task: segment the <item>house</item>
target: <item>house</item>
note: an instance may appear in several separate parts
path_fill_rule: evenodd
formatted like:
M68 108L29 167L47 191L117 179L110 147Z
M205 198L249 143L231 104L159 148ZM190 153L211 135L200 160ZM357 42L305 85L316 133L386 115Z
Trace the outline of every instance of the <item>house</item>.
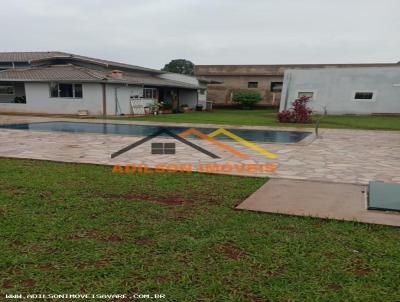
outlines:
M132 114L144 111L156 101L162 101L176 108L184 104L193 109L197 107L206 110L207 81L201 81L196 78L133 65L56 51L49 52L6 52L0 53L0 112L64 114L115 115Z
M377 67L400 66L399 64L385 63L380 64L305 64L283 65L199 65L195 66L195 75L201 79L217 81L221 83L208 83L208 101L212 102L214 106L221 107L227 107L232 106L232 97L235 92L246 90L258 91L263 99L259 104L261 106L278 106L280 102L283 82L284 72L289 69L304 69L327 68L371 67Z
M400 65L388 67L348 68L310 69L288 70L285 71L280 111L290 108L293 101L297 98L303 96L307 96L311 97L310 106L316 112L331 114L400 114Z

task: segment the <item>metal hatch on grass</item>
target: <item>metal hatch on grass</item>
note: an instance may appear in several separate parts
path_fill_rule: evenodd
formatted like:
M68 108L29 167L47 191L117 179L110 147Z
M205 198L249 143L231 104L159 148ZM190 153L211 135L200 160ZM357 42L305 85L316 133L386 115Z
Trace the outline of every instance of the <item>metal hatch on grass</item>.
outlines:
M400 211L400 184L392 183L387 183L380 181L372 181L369 183L368 206L368 210L383 210L396 211Z

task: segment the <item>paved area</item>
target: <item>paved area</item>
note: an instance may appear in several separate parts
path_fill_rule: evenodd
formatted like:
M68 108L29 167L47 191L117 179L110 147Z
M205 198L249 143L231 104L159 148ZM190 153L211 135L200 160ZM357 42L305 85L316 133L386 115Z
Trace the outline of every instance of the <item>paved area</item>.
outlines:
M366 192L367 188L365 185L343 184L308 181L280 179L272 179L238 206L237 209L302 216L309 216L342 220L357 221L367 223L400 226L400 213L386 211L372 211L366 209Z
M196 143L221 157L220 159L212 159L185 145L177 142L177 154L173 156L159 155L151 155L150 150L150 141L116 158L111 159L112 153L140 139L140 137L83 133L50 132L19 130L0 129L0 156L6 157L40 159L67 162L89 163L110 165L119 164L148 164L150 168L162 163L192 163L195 171L200 164L226 163L239 164L274 164L278 167L274 173L264 172L250 173L229 169L223 173L230 174L250 175L299 180L311 180L344 183L366 184L371 180L379 180L400 183L400 132L327 129L320 129L321 139L310 140L297 144L256 143L261 147L278 155L277 159L271 159L236 142L230 141L225 143L249 155L250 159L242 159L204 140L196 140ZM0 115L0 124L60 120L69 121L78 121L74 119ZM108 119L108 123L154 124L158 123L116 121ZM272 128L259 126L255 127L231 126L237 128L263 129L267 130ZM193 124L183 124L163 123L163 124L193 127ZM307 129L279 128L281 130L307 131ZM156 141L168 142L173 139L161 138ZM103 122L105 121L89 119L88 122ZM217 128L222 125L211 125Z

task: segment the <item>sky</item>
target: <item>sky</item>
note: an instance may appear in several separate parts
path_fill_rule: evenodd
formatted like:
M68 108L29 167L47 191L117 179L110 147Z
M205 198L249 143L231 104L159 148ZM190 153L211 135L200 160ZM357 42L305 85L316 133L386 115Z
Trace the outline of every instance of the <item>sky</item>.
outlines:
M0 51L45 51L56 50L160 69L172 59L187 59L196 64L279 64L324 63L368 63L400 61L400 0L216 0L82 0L0 0L1 13L0 23L3 38L0 47Z

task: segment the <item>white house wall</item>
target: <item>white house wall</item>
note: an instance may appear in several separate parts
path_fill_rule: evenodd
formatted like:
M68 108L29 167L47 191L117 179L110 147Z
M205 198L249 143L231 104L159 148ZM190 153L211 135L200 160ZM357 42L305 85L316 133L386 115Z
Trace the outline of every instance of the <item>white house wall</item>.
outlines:
M25 83L26 104L4 103L0 103L0 112L31 113L62 114L78 114L78 110L88 110L89 115L103 115L103 102L102 85L99 83L82 83L83 94L82 98L50 98L49 83ZM142 96L142 86L131 86L106 84L107 112L108 115L115 115L115 88L117 88L118 100L120 107L119 114L130 114L130 96L136 94ZM144 105L150 105L153 100L143 100Z
M198 101L199 105L203 107L203 110L207 109L207 89L203 89L204 93L202 95L199 91L198 94Z
M108 84L106 87L107 109L107 115L115 115L116 113L121 114L131 114L130 105L130 97L135 95L142 96L143 90L141 86L130 86L115 84ZM149 106L154 102L151 100L142 100L143 106ZM116 97L117 95L119 105L118 112L116 112Z
M400 113L400 68L396 67L374 67L372 68L334 68L320 69L298 70L288 70L285 72L284 83L280 107L280 111L289 108L298 95L298 92L314 92L314 97L310 104L313 110L317 112L322 112L326 110L328 114L360 114L383 113ZM366 100L354 100L354 95L356 91L361 92L374 92L374 98L372 101Z
M37 113L60 114L77 114L79 110L88 110L90 115L102 115L102 95L101 84L83 84L82 88L83 90L83 96L81 99L77 98L51 98L50 96L49 83L25 83L26 104L4 103L0 103L0 111L6 112L27 113Z

